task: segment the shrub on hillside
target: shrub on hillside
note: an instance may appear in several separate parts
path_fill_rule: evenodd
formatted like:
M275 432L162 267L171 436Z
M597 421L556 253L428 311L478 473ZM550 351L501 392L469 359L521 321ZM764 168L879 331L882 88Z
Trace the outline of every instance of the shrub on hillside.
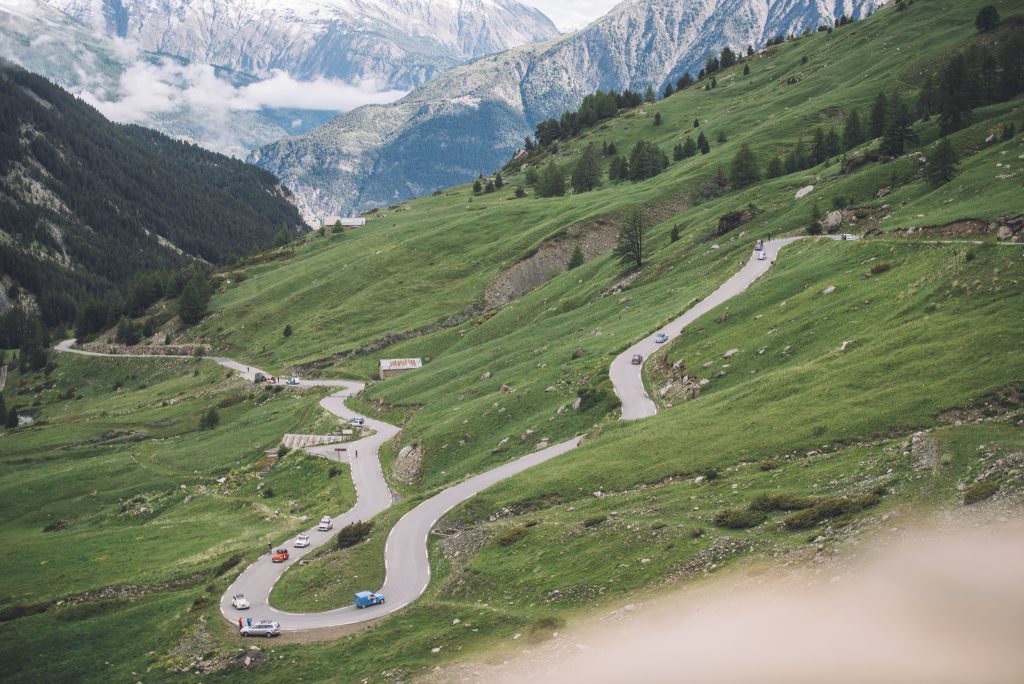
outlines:
M523 538L528 534L528 528L521 526L507 528L497 535L496 539L499 544L503 546L509 546L517 542Z
M583 522L583 526L588 528L597 526L601 524L607 520L607 515L598 515L587 518Z
M814 506L787 516L783 521L788 529L808 529L816 526L825 521L851 515L876 505L881 502L882 496L877 492L872 492L861 496L850 498L833 498L819 500Z
M714 518L714 523L719 526L731 529L744 529L756 526L765 520L765 514L759 511L735 509L724 509L716 514Z
M336 538L336 543L339 550L351 547L363 541L369 536L374 524L372 521L357 521L346 526L339 531Z
M887 262L880 262L872 266L870 270L871 275L876 275L884 273L892 269L892 265Z
M214 571L214 576L219 577L223 575L238 565L243 559L242 553L236 553L223 561Z
M975 484L965 490L963 499L964 505L969 505L981 502L993 496L1000 489L1000 484L995 481L983 481Z

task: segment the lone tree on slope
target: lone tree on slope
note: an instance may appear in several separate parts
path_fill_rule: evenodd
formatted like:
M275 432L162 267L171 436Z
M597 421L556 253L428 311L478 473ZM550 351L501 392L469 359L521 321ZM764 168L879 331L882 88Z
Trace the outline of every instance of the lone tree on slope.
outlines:
M647 222L643 210L639 208L629 210L622 226L619 231L617 245L614 251L624 265L634 269L639 269L643 264L645 235L647 228Z
M981 9L976 17L975 24L977 29L981 32L987 32L992 30L998 26L1000 22L1000 16L997 9L994 5L987 5Z
M929 183L934 187L938 187L950 181L956 175L959 159L957 152L948 138L942 138L929 156L924 169L924 174Z

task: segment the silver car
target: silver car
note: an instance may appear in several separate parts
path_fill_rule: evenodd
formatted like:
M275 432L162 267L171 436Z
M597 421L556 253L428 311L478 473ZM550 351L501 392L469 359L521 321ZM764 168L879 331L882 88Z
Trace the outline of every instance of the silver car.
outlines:
M257 636L272 637L280 634L281 630L280 624L276 621L264 620L260 620L251 624L247 624L240 629L241 636Z

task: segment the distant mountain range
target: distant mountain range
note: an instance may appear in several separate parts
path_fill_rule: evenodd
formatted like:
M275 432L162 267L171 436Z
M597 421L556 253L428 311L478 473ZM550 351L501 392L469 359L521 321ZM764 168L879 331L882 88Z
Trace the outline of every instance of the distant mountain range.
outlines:
M584 95L599 89L645 89L649 84L658 90L688 71L695 77L709 54L718 54L725 45L737 50L762 46L774 36L813 30L844 15L858 19L883 4L882 0L627 0L581 31L550 42L515 48L446 72L392 104L366 106L338 116L311 132L259 148L248 159L278 175L295 193L306 217L342 214L390 204L471 179L474 175L500 167L538 122L578 106Z
M543 14L511 0L298 0L285 7L273 0L5 0L0 5L0 56L53 80L99 108L108 117L121 122L141 124L240 158L261 144L307 131L360 104L389 102L441 72L479 56L523 43L555 37L558 31Z
M144 50L258 75L281 69L299 80L323 77L347 80L373 79L390 88L408 89L421 85L441 72L473 59L520 45L549 39L559 34L554 25L542 12L512 0L248 0L45 0L50 5L85 24L99 28L106 35L134 40Z

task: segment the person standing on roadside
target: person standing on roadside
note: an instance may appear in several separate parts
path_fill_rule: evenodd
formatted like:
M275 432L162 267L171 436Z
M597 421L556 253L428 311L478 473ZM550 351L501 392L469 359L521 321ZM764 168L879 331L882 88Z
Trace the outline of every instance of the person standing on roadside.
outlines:
M240 631L243 627L243 621L241 617L238 620L238 624Z

